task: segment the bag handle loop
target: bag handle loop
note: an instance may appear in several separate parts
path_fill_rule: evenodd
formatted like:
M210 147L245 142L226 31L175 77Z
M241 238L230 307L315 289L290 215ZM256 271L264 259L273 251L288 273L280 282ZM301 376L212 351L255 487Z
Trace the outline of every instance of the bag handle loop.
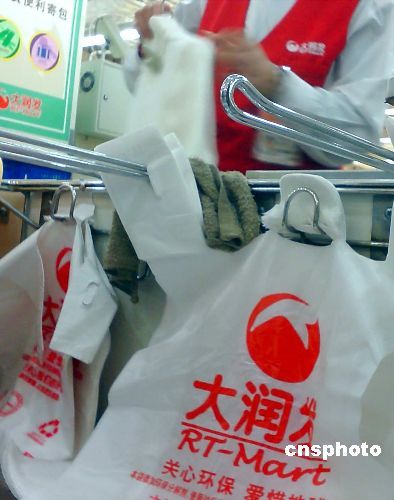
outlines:
M286 227L287 231L302 233L288 223L288 215L291 201L293 200L295 196L302 192L308 193L312 198L314 205L314 212L313 216L312 227L318 230L321 234L326 236L331 239L329 235L319 226L320 208L320 201L318 197L314 191L308 188L304 187L299 187L291 192L286 201L284 207L282 221L282 226Z
M285 237L292 237L295 233L303 238L307 235L315 235L327 237L331 241L346 241L346 225L342 202L335 186L326 179L317 175L293 173L283 176L280 181L280 202L263 215L262 221L265 227Z

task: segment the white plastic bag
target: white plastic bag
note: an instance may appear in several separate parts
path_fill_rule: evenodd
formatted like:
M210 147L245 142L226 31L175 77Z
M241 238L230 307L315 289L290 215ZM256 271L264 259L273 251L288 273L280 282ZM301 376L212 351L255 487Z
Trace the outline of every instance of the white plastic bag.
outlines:
M71 263L70 284L50 347L58 352L73 358L75 413L75 429L74 454L80 449L89 436L94 426L96 418L100 377L110 346L109 328L117 309L117 303L115 293L96 255L93 243L90 226L87 222L77 223Z
M60 397L54 403L45 405L41 397L22 381L18 381L14 392L25 395L28 400L26 407L5 419L8 429L8 438L2 450L1 463L3 472L9 486L18 498L38 487L55 480L69 464L68 459L72 459L89 436L95 424L100 376L109 348L110 341L108 328L116 310L116 303L114 293L104 272L95 254L89 225L86 221L95 206L91 205L79 206L76 211L77 224L47 223L56 228L57 238L70 226L75 234L72 244L70 277L67 292L61 300L61 311L52 336L48 339L44 353L45 367L49 365L49 358L55 359L68 370L59 370L60 382L62 386ZM44 420L49 423L46 427L40 426L36 435L29 436L26 431L27 425ZM27 437L35 439L36 449L32 448ZM51 268L51 261L45 260L46 268ZM70 395L63 403L62 398L64 393ZM53 442L54 446L50 449L47 442Z
M65 298L62 312L60 316L54 336L51 342L51 348L66 354L87 364L91 363L95 357L109 328L116 310L116 301L113 289L96 256L89 224L77 224L71 263L71 285ZM86 327L89 327L89 334L86 333Z
M394 338L392 332L394 313L392 293L394 280L393 261L375 262L358 255L346 243L341 203L335 188L323 179L294 175L282 180L283 203L287 193L300 186L313 187L322 201L320 223L333 238L331 245L319 247L286 240L274 228L235 254L225 254L199 244L196 236L194 250L181 239L184 230L193 235L197 227L186 229L180 222L177 233L169 232L165 241L165 223L176 218L169 208L177 191L174 186L169 198L146 185L145 192L128 198L130 211L118 209L127 205L120 184L106 176L111 195L128 232L135 237L140 258L146 253L158 280L169 297L168 310L178 318L166 317L160 326L154 343L134 356L116 381L110 393L110 405L95 431L74 462L53 488L26 496L26 500L75 500L222 499L229 498L252 500L261 498L347 500L391 499L394 486L390 445L393 441L393 424L391 415ZM380 457L290 457L285 455L285 446L302 444L360 446L365 440L369 446L380 445L383 451ZM176 162L173 156L165 165L168 186L175 178ZM313 204L306 205L307 219L313 220ZM152 185L157 181L156 172L148 164ZM144 159L142 153L132 157L137 161ZM143 152L143 142L135 148ZM174 252L179 241L179 253Z
M74 401L71 360L65 358L48 348L50 343L67 289L75 227L71 224L49 221L38 231L7 255L0 263L4 273L13 273L20 286L36 294L35 307L25 310L23 302L15 302L16 317L25 317L31 326L19 332L27 337L35 336L35 345L20 353L23 363L4 411L0 416L0 434L6 439L13 439L26 454L41 457L65 458L71 455L73 443L73 431L67 423L74 420ZM0 325L4 328L7 324L8 316L0 316Z
M189 157L197 157L209 163L217 164L215 114L213 90L214 47L211 41L187 32L171 16L154 16L149 22L154 35L152 39L144 41L144 51L147 56L141 63L141 69L132 102L131 108L127 111L129 119L128 131L134 132L148 125L154 125L164 134L175 133Z
M39 294L32 288L28 290L16 282L12 277L12 269L0 268L0 316L3 320L0 336L0 414L9 412L14 404L16 404L16 397L9 399L10 392L13 388L16 380L23 366L23 353L30 352L33 347L39 339L39 324L32 324L31 320L37 307L39 307ZM19 314L22 309L25 314Z

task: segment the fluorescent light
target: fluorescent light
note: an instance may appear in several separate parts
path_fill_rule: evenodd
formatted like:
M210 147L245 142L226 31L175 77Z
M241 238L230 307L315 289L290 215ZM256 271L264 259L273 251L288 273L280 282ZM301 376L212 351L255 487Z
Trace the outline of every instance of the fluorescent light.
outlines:
M82 40L82 45L85 49L87 47L98 46L103 46L106 44L106 40L103 34L98 34L94 35L84 36ZM133 41L138 40L140 36L138 32L135 28L127 28L120 31L121 38L125 41Z
M133 41L139 39L140 36L136 28L126 28L121 31L120 34L123 40L128 41Z
M103 46L106 44L106 40L103 34L99 34L95 35L91 35L83 37L82 42L82 47L87 48L85 47L98 46Z
M391 144L391 139L388 137L383 137L385 138L380 138L380 143L383 144Z

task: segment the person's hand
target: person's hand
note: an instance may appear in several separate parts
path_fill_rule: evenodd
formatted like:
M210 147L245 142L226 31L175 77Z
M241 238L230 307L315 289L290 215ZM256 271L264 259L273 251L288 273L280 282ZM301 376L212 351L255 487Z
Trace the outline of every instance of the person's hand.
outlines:
M268 58L260 45L249 42L241 31L225 30L219 33L213 34L207 33L207 36L214 42L216 50L216 61L219 70L223 78L231 73L237 73L246 77L260 92L268 97L274 95L280 80L278 69Z
M150 4L149 4L135 12L135 17L134 19L136 28L140 35L141 39L149 39L153 38L153 34L149 26L149 21L151 17L155 15L159 15L165 13L171 13L171 7L165 2L160 1L156 1Z

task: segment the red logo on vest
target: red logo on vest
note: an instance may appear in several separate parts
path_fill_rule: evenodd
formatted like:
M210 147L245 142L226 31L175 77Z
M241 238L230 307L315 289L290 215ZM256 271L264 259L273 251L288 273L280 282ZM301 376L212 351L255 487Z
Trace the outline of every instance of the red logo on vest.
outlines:
M320 334L318 321L312 324L305 324L308 336L306 347L297 331L289 320L281 315L277 315L255 326L256 317L273 305L283 300L297 302L306 306L309 304L293 294L281 293L267 296L262 298L251 313L247 327L247 348L252 359L265 374L277 380L293 383L303 382L310 376L317 361L320 350Z
M299 43L293 40L288 40L286 43L286 50L291 53L308 54L319 56L323 57L326 52L326 44L321 42L311 41Z
M71 263L70 263L72 248L68 247L64 247L59 253L56 260L56 274L58 282L61 288L65 293L67 292L69 277L70 267Z

